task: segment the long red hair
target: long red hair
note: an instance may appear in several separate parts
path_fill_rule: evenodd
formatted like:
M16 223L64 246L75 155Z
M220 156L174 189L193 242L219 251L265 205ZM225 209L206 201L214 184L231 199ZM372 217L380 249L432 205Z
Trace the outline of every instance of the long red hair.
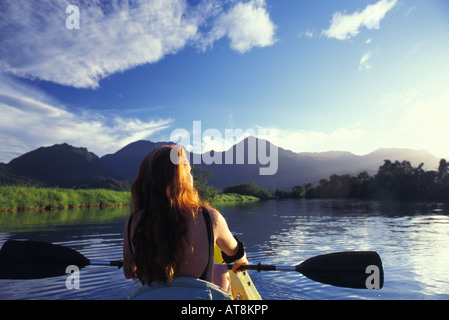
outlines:
M155 280L165 282L177 276L180 264L183 259L183 252L186 248L185 243L189 244L187 237L187 224L189 217L194 217L203 203L191 182L188 170L188 160L184 149L176 145L159 147L151 152L142 160L136 177L132 184L131 190L132 196L132 214L142 211L141 217L134 231L133 242L135 253L133 258L137 269L135 276L145 283L150 283Z

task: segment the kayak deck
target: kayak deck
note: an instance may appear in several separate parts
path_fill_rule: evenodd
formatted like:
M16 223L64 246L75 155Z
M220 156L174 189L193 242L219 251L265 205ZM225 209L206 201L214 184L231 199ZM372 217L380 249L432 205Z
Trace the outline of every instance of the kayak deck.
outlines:
M252 281L250 276L246 271L240 272L236 275L230 269L229 273L231 281L231 285L232 295L234 300L262 300L262 299L257 289ZM221 250L215 245L214 258L214 264L220 264L223 260L221 256Z
M168 284L155 282L151 286L145 285L139 286L127 299L132 300L183 300L188 298L193 300L226 299L230 299L229 295L215 285L206 281L188 277L178 277ZM249 275L246 271L235 274L229 269L229 274L231 283L232 299L237 300L262 300L260 295ZM222 264L221 250L215 245L214 256L214 264Z

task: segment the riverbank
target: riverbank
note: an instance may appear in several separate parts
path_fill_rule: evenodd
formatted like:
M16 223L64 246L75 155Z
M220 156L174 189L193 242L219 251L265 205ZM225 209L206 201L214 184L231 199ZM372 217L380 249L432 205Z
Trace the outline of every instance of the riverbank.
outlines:
M52 188L22 187L23 186L0 186L0 211L15 211L38 210L69 209L88 207L106 207L125 206L129 205L130 199L130 193L103 189L74 189Z
M106 189L74 189L52 188L24 187L20 186L0 186L0 212L15 211L42 210L67 209L105 207L113 207L128 206L130 202L131 196L130 192L108 190ZM211 203L222 202L256 201L260 199L255 197L232 193L226 194L215 194L212 198L206 200Z
M255 201L259 201L260 199L256 197L247 195L243 195L235 193L221 193L216 195L215 195L210 199L206 199L207 201L212 203L221 202L238 202Z

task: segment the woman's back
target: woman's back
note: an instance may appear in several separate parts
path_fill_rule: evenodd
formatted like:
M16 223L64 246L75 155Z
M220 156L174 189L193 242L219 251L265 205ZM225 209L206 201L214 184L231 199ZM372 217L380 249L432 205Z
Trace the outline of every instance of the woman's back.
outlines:
M187 238L191 242L183 247L184 257L184 263L181 263L179 270L180 276L185 276L199 278L203 275L205 271L207 272L206 268L211 268L213 265L213 255L214 239L209 240L209 236L208 235L209 231L206 225L206 218L203 212L199 212L195 218L190 217L187 224L188 227ZM203 279L212 282L212 274L210 271L208 276L205 275ZM212 259L212 266L207 265ZM210 256L211 252L211 246L212 248L212 257ZM213 235L213 229L212 231L212 237Z
M183 261L180 263L178 271L178 276L182 276L200 278L203 274L208 264L210 256L210 246L215 244L215 240L214 238L210 244L208 234L208 230L203 212L199 211L195 217L189 216L187 220L187 237L188 241L182 242ZM139 222L143 212L143 210L133 214L131 228L128 228L128 222L126 223L125 230L125 239L133 239L135 227ZM124 243L127 248L130 244L129 240ZM131 252L134 252L134 248L131 240ZM203 279L208 281L212 281L212 279ZM128 230L130 230L130 234L128 234Z

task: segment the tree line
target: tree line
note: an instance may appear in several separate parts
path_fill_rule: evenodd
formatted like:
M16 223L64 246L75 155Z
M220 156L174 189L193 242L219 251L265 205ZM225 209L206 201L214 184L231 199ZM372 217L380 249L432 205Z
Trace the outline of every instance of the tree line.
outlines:
M347 174L340 175L336 174L332 175L327 179L320 180L318 185L314 185L310 183L293 187L291 191L287 191L278 189L275 192L275 197L280 198L347 198L373 199L394 199L406 201L415 200L449 201L449 164L445 159L441 159L439 165L438 170L424 171L422 162L418 167L413 167L409 161L396 161L384 160L384 164L380 166L377 172L374 176L370 176L366 171L361 172L355 176Z
M416 167L412 166L409 161L396 161L384 160L384 164L380 166L376 174L372 176L365 171L361 172L355 176L348 174L333 174L327 179L321 179L317 185L310 183L295 186L289 191L276 189L274 195L269 190L254 183L247 183L230 186L223 190L207 185L207 181L213 176L212 170L195 166L191 167L194 178L194 184L202 198L209 199L221 193L234 193L253 196L261 199L278 198L305 198L309 199L320 198L348 198L371 199L400 200L405 201L416 200L449 201L449 162L441 158L438 169L427 171L423 169L423 163Z
M258 185L254 183L247 183L236 185L229 186L224 189L220 189L212 186L207 185L208 180L213 176L212 170L198 166L194 165L192 168L192 174L194 178L194 185L198 192L201 198L206 199L213 199L216 195L223 194L227 194L234 193L242 195L252 196L256 197L260 199L266 199L273 198L273 194L265 188Z

